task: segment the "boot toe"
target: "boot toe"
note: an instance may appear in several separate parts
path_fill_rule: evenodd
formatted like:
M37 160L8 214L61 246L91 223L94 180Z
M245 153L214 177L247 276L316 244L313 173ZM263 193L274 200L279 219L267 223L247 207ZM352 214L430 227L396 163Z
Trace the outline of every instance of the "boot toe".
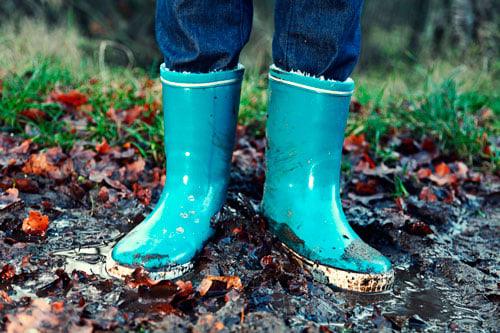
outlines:
M193 258L196 253L196 247L186 241L168 239L170 240L149 238L138 241L130 240L125 238L116 244L112 251L112 259L121 265L132 267L142 267L147 270L151 271L160 270L165 268L188 263Z
M358 239L353 241L349 246L347 246L341 259L345 264L345 269L356 272L375 274L383 274L391 271L392 267L390 261L378 251L368 245L361 240Z

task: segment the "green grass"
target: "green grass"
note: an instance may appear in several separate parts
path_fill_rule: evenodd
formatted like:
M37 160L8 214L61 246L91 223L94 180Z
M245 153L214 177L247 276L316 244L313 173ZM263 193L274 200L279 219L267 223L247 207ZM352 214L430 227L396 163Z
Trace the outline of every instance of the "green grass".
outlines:
M152 79L142 70L113 69L103 78L92 72L73 71L57 61L40 59L36 65L23 71L9 73L2 78L2 93L0 101L0 129L29 137L43 146L59 145L66 149L72 147L75 141L101 142L104 138L112 145L122 145L128 142L137 147L144 156L159 160L163 158L163 127L160 106L161 89L157 79ZM351 115L348 126L348 133L364 133L374 148L376 160L389 161L394 158L394 148L390 140L393 135L410 136L416 139L431 138L447 154L477 165L487 161L498 167L498 151L488 156L483 153L489 140L499 135L498 117L500 108L498 94L494 89L481 89L482 81L464 88L456 72L436 80L431 73L424 74L420 86L397 92L394 86L382 85L375 87L361 84L357 89L356 98L362 105L362 112ZM266 75L251 73L246 75L241 98L240 124L248 126L258 135L263 135L266 113L267 95L266 86ZM118 111L146 105L157 105L153 110L154 114L150 123L138 120L129 125L118 125L106 116L110 108ZM69 110L62 105L49 99L53 91L66 91L76 89L88 96L88 104L81 111ZM47 115L45 120L32 120L22 115L22 110L39 109ZM85 113L89 119L86 129L72 132L72 120L78 119ZM488 109L492 115L487 119L481 119L481 113ZM72 111L76 114L68 118Z
M70 25L50 27L42 21L27 20L18 23L10 22L0 24L0 40L6 47L0 49L0 130L28 137L42 146L60 146L69 150L77 140L94 144L105 139L112 145L132 144L145 156L159 161L163 159L163 126L161 112L161 89L155 68L149 70L118 68L97 61L81 49L98 49L92 41L86 40ZM419 141L426 137L432 139L445 155L488 168L500 169L499 153L493 144L500 134L500 99L498 85L500 61L492 61L487 68L480 64L457 64L452 61L434 60L428 64L409 65L397 59L380 68L353 74L357 85L355 98L362 106L360 112L351 114L346 134L365 134L373 149L375 160L389 163L397 158L394 137L411 137ZM264 135L267 103L267 76L255 70L246 70L240 105L239 122L256 135ZM70 110L49 98L54 91L68 91L74 89L88 96L88 104L78 110ZM151 109L143 115L152 119L149 123L139 120L127 125L114 123L107 114L112 110L118 111L147 106ZM37 109L46 113L46 118L33 120L23 115L24 110ZM89 119L83 129L75 130L75 120ZM492 154L484 154L487 146L493 150Z

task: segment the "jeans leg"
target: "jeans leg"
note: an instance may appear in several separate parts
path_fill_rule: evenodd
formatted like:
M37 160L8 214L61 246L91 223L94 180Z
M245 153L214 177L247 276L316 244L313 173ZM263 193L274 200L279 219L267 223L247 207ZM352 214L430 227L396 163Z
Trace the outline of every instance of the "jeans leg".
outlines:
M204 73L213 71L234 69L237 65L240 52L248 40L251 30L253 10L252 0L157 0L156 15L156 36L160 49L164 56L165 66L174 71L200 72Z
M363 0L276 0L275 15L275 33L273 41L273 55L274 63L279 67L287 71L298 70L316 76L322 76L328 79L344 81L352 72L359 58L360 46L360 18Z

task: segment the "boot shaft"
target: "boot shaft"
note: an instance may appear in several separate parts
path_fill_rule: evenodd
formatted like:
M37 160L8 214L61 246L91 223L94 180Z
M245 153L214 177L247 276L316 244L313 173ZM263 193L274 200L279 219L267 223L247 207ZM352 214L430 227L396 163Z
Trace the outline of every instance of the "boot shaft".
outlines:
M195 74L172 72L162 66L161 73L163 93L164 127L164 135L167 170L167 182L177 186L195 186L203 191L215 183L226 183L229 174L232 151L234 144L241 85L243 72L242 68L231 71Z
M352 80L341 82L321 80L314 78L287 72L275 68L270 71L269 87L270 95L269 113L267 123L267 138L268 142L266 154L267 165L266 190L271 190L276 188L289 187L291 191L297 191L297 195L305 195L314 188L318 191L324 191L326 195L331 195L332 190L338 194L344 132L348 115L350 99L354 85Z

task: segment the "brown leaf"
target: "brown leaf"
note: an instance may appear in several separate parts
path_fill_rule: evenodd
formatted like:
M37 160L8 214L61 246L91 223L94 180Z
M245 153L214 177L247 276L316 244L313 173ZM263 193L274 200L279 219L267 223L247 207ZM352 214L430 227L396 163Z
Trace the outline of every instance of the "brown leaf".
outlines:
M421 236L425 236L433 233L432 229L429 226L429 225L424 222L420 221L419 221L412 223L407 226L407 229L410 234Z
M24 154L28 153L32 140L30 139L26 139L18 146L14 147L9 150L9 153L16 154Z
M148 188L143 187L139 184L138 183L134 183L132 187L133 189L134 194L140 202L146 206L150 204L152 195L151 190Z
M22 228L23 232L32 235L44 236L49 224L49 220L48 216L43 215L37 211L30 211L28 217L23 221Z
M27 193L38 193L39 189L38 184L34 181L28 178L16 178L14 180L16 188L17 188L21 191Z
M144 170L146 164L144 159L140 157L135 161L126 165L127 173L127 179L131 181L137 181L140 175Z
M0 195L0 209L4 206L8 205L15 202L19 201L19 190L15 188L10 188L6 190L4 194Z
M377 189L378 181L375 179L369 179L365 182L357 180L354 184L354 192L360 195L372 195L376 193L377 193Z
M178 286L179 290L178 291L178 295L182 297L186 297L192 294L193 292L193 286L191 281L187 281L185 282L181 280L179 280L174 283Z
M198 291L202 297L209 291L214 281L217 281L226 283L226 289L230 289L233 288L239 291L243 291L243 286L239 277L235 276L213 276L209 275L204 278L201 282L198 288Z

